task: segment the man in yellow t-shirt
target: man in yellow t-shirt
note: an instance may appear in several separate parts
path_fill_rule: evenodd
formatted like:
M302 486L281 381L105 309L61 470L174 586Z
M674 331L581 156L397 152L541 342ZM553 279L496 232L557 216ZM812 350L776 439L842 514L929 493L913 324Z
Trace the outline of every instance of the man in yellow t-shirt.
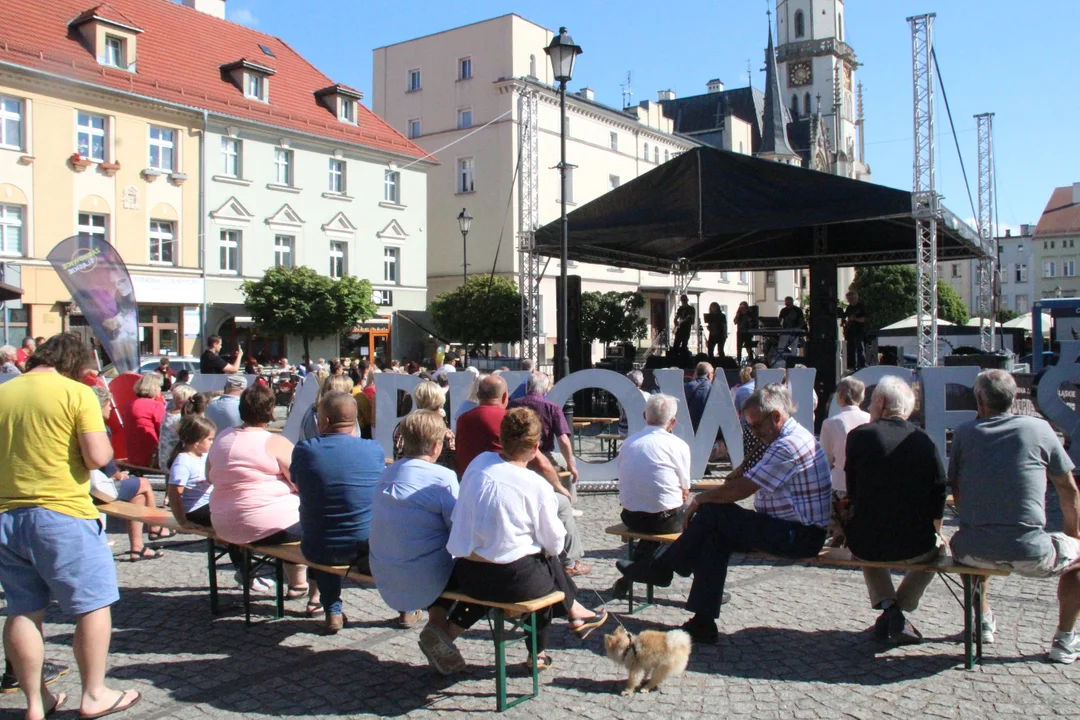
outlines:
M110 690L105 684L105 671L111 632L111 606L118 598L115 567L102 524L89 496L89 472L111 461L112 452L97 398L90 388L74 380L91 361L89 349L79 336L70 333L55 336L42 344L28 361L26 374L0 385L0 500L0 583L6 595L8 617L4 632L8 654L20 686L27 698L28 716L50 715L67 697L54 695L42 687L44 648L41 626L49 599L56 599L64 612L76 617L75 641L83 650L77 656L82 683L81 716L126 709L141 699L138 692Z

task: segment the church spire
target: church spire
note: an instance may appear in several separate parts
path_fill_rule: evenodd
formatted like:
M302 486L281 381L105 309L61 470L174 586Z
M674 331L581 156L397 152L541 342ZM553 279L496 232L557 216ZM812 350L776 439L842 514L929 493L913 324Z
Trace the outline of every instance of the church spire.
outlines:
M792 150L787 134L787 123L784 105L781 96L779 74L777 68L771 21L771 11L767 12L769 31L766 55L766 82L763 117L762 142L757 155L778 162L801 165L801 158Z

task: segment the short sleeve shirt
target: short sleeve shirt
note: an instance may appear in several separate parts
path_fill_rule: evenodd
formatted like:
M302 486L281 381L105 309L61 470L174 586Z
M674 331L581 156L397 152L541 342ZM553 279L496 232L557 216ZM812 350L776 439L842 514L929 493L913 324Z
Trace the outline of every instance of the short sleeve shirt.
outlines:
M224 370L228 363L212 350L206 349L200 357L200 373L205 374L223 374Z
M78 518L95 519L99 517L89 496L90 470L84 465L78 435L97 432L106 433L99 401L93 391L87 386L52 372L30 372L0 385L0 476L0 513L22 507L41 507Z
M169 471L168 484L183 488L181 499L185 513L190 513L208 504L212 487L206 477L206 455L199 457L186 452L178 454Z
M746 472L746 477L760 487L755 497L755 510L776 518L802 524L828 528L831 511L831 479L829 465L824 453L812 434L790 417L782 427L779 436L767 448L761 460Z
M534 411L539 418L542 428L540 443L540 451L545 452L553 452L557 438L563 435L570 436L570 430L561 407L546 399L541 393L527 393L525 397L512 401L509 406L512 409L520 407L525 407Z
M463 476L470 463L479 455L485 452L500 452L502 448L500 440L500 429L502 420L506 413L504 408L493 405L481 405L458 417L456 435L456 469L459 479Z

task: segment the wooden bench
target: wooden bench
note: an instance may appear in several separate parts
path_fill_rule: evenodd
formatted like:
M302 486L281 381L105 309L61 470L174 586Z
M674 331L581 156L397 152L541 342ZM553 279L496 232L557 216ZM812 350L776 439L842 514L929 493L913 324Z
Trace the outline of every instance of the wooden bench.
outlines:
M814 558L799 559L783 558L762 553L746 553L747 557L802 563L813 566L850 568L854 569L871 568L882 568L898 572L917 571L935 572L948 586L952 581L949 575L959 575L962 580L964 621L965 668L970 670L977 664L982 664L982 639L981 634L983 581L988 577L1010 575L1008 571L976 568L958 564L951 557L945 556L936 562L919 564L865 561L855 558L846 548L825 548ZM630 531L623 523L607 527L605 532L622 538L628 542L628 558L632 559L635 542L646 541L662 544L672 544L680 537L680 533L653 535ZM628 613L632 614L649 606L653 601L653 587L650 583L646 585L646 602L635 609L633 602L633 583L630 582L628 596Z
M496 662L496 690L497 710L501 712L539 695L539 671L536 648L536 613L563 601L564 592L556 591L539 598L509 603L500 603L476 599L459 592L443 592L441 597L458 602L466 602L490 608L489 624L493 634ZM349 566L330 566L309 562L302 554L299 543L279 545L237 545L244 555L244 567L240 569L244 590L245 624L250 626L250 575L263 565L273 564L277 583L275 620L284 616L285 584L283 563L297 564L334 574L375 587L374 579ZM208 566L212 613L218 614L217 563L228 551L217 547L220 541L211 528L180 525L169 511L152 509L126 502L113 502L96 506L99 511L109 516L125 520L134 520L207 538ZM532 670L532 693L508 701L506 653L507 646L526 638L530 639L530 662ZM519 629L523 632L522 638L511 638L510 634Z
M618 443L625 439L623 436L617 433L600 433L595 437L599 440L601 452L605 452L605 442L607 445L606 456L608 460L614 459L618 453Z

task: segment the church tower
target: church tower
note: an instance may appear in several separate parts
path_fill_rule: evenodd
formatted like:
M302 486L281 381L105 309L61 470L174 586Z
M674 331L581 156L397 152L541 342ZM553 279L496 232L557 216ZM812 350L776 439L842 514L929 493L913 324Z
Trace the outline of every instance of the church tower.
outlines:
M828 144L835 153L834 173L849 177L867 179L870 171L859 154L861 117L856 114L856 71L859 65L853 49L846 41L844 0L776 0L778 44L777 54L781 87L785 101L794 118L806 118L821 114Z
M777 62L770 16L765 66L766 76L766 84L763 110L762 141L756 156L772 161L790 165L802 166L802 159L791 147L787 132L787 127L789 119L785 111Z

